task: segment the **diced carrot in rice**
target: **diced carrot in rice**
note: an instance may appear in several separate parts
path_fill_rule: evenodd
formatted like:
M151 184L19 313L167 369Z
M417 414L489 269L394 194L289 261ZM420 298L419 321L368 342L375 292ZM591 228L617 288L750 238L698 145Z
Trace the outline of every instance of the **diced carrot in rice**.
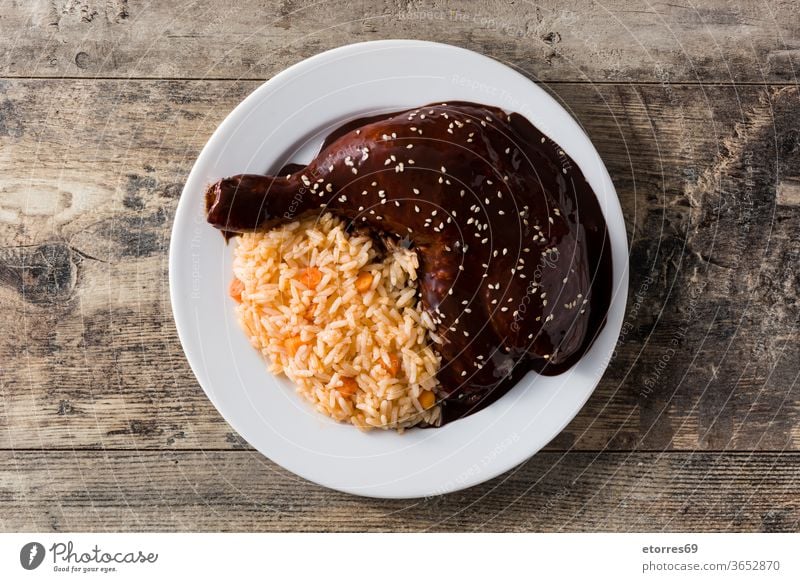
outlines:
M342 379L342 385L336 389L340 392L339 393L346 397L351 397L355 395L358 389L358 385L355 379L347 377Z
M370 289L373 279L373 275L367 272L363 272L358 275L355 282L355 286L358 292L364 293Z
M239 304L242 300L241 295L245 288L244 283L240 280L234 276L229 286L229 296L233 299Z
M393 354L388 354L389 363L388 367L385 362L382 362L383 367L388 371L390 375L395 376L398 372L400 368L400 364L397 356Z
M424 391L420 394L419 399L420 405L426 410L434 406L436 402L435 394L431 391Z
M307 288L312 289L316 287L322 279L322 273L317 267L307 267L309 268L302 269L295 278L304 284Z
M303 342L300 336L296 336L288 338L284 341L285 345L288 352L291 357L294 357L299 349L305 342Z

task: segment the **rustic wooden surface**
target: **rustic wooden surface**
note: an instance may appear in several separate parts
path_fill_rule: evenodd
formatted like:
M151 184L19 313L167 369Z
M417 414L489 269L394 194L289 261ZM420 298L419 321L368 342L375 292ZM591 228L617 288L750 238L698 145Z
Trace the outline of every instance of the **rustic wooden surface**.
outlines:
M336 530L571 531L797 531L800 527L800 332L800 100L795 73L800 64L800 7L796 2L712 0L699 6L625 0L516 2L284 2L248 0L232 11L214 2L56 1L0 2L0 386L0 530ZM499 58L541 82L583 125L604 159L620 195L631 241L631 289L618 351L601 385L576 419L539 455L505 476L458 494L417 501L376 501L338 494L300 480L255 453L217 414L192 376L179 345L169 309L166 262L171 222L183 182L199 150L226 113L267 77L308 55L350 42L389 37L425 38L465 46Z

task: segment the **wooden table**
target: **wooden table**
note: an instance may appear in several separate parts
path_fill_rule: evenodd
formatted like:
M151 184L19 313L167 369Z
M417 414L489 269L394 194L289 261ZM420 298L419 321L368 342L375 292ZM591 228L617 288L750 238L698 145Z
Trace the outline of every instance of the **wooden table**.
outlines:
M797 531L800 518L800 341L800 102L796 73L800 63L800 5L792 0L706 1L701 5L630 0L450 1L327 1L319 3L269 0L164 2L131 0L1 0L0 5L0 326L0 529L7 531L219 530L688 531ZM253 451L219 416L194 379L178 343L168 300L167 255L171 224L182 185L198 152L222 118L265 79L309 55L351 42L392 37L430 39L467 47L504 61L539 82L574 114L596 145L618 189L629 230L631 278L628 312L615 359L593 397L566 430L529 462L501 477L461 493L415 501L369 500L333 492L294 477Z

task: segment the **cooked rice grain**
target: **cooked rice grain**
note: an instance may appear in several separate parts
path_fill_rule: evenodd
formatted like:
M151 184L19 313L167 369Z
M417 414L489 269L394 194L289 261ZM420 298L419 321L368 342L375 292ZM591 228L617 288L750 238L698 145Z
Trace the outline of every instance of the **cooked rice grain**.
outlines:
M253 346L269 359L272 373L284 373L296 384L298 392L323 413L339 421L349 422L360 428L404 429L423 422L438 426L441 412L438 404L426 410L418 400L423 391L436 391L440 359L431 347L433 323L418 301L416 279L417 255L412 251L387 241L385 257L380 257L369 236L347 233L343 222L329 214L298 221L264 233L245 234L238 238L234 256L233 274L245 285L236 313ZM371 285L363 293L356 290L355 281L362 272L372 275ZM308 288L318 274L305 269L318 269L321 277L315 287ZM352 380L358 385L354 395L349 394Z

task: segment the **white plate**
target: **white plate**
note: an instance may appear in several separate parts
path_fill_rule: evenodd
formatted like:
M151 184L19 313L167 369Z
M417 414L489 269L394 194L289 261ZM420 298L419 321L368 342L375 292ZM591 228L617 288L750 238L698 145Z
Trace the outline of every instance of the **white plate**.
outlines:
M394 40L349 45L317 55L287 69L254 91L225 119L204 148L191 171L178 206L172 234L169 262L171 299L179 337L193 371L212 402L233 428L259 451L291 472L330 488L366 496L404 498L427 496L454 491L488 480L529 458L559 433L576 414L597 385L612 354L621 327L627 292L627 242L622 214L614 187L598 154L580 127L560 105L532 82L501 63L468 50L429 42ZM309 162L327 132L344 121L373 112L397 110L445 100L473 101L519 112L559 144L576 161L599 198L610 230L614 272L614 294L607 324L591 350L569 371L557 377L542 377L531 372L500 400L477 413L434 430L412 429L401 435L386 431L363 432L326 418L301 399L288 380L270 375L260 355L252 349L236 321L232 302L226 292L231 276L231 252L219 232L204 223L203 194L206 184L236 173L276 171L286 160Z

